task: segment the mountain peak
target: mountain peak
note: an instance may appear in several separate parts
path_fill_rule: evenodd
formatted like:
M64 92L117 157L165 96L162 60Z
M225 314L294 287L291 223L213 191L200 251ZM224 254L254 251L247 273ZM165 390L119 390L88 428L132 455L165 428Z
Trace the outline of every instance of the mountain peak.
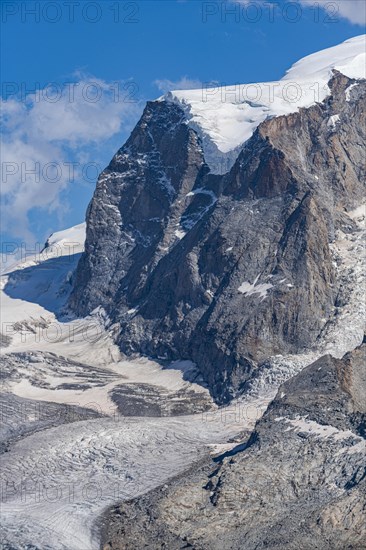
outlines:
M189 124L199 133L205 146L207 160L211 166L210 157L220 155L224 157L243 145L251 136L259 124L268 118L289 114L323 101L331 93L328 84L335 69L351 79L366 79L365 35L360 35L335 46L307 56L295 63L280 81L226 85L214 87L210 86L192 90L177 90L168 93L159 100L178 102L185 110Z

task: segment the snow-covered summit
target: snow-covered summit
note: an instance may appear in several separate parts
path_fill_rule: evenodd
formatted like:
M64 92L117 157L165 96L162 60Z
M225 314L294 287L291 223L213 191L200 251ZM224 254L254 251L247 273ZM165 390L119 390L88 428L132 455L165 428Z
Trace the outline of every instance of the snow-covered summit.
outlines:
M295 63L280 81L275 82L240 84L229 86L188 90L171 91L160 99L178 102L185 108L189 122L201 135L205 146L215 149L215 154L227 155L247 141L260 123L269 117L284 115L297 111L300 107L309 107L317 102L322 102L330 93L328 84L334 69L353 79L366 79L366 34L348 40L336 46L308 56Z
M19 247L12 261L6 262L2 270L2 274L6 275L14 271L25 269L44 262L48 260L65 256L70 257L82 253L84 248L86 233L86 223L84 222L67 229L52 233L48 238L44 246L37 251L37 246L33 252L29 251L26 247Z
M8 315L12 321L24 319L27 311L39 312L39 306L24 307L24 302L32 302L41 306L49 311L55 311L60 309L66 301L71 288L71 279L81 254L84 249L86 224L82 223L68 229L53 233L48 239L43 249L38 252L34 251L31 253L22 247L18 252L18 259L6 268L0 279L1 300L3 317Z
M49 257L53 250L56 255L62 255L69 254L71 248L73 254L75 254L83 252L86 234L86 222L82 223L67 229L53 233L50 236L47 240L44 252L47 251L47 256Z
M360 35L344 42L338 45L315 53L305 57L294 64L286 73L282 80L290 80L303 79L307 77L317 77L328 83L333 70L337 70L349 78L360 79L366 78L366 35Z

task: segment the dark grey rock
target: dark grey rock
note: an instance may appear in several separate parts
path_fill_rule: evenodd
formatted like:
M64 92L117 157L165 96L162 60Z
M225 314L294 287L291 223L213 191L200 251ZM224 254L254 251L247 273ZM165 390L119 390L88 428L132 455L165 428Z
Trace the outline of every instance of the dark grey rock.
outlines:
M119 413L124 416L140 416L153 417L176 416L206 412L213 409L213 404L208 393L201 393L187 387L181 388L175 391L169 391L162 387L145 384L128 384L116 385L111 392L111 399L116 403Z

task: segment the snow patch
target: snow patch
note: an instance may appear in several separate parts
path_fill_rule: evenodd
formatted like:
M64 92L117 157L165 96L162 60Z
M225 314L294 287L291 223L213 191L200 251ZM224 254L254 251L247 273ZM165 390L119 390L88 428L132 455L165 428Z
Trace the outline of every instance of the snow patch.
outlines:
M327 126L333 129L335 129L337 125L340 121L340 117L339 114L335 114L330 117L327 123Z
M182 239L185 237L186 233L185 231L178 229L179 230L175 230L175 236L179 239L181 240Z
M357 442L362 442L362 438L353 433L351 430L341 430L331 425L323 425L311 420L309 420L305 417L298 416L294 419L290 419L281 417L275 420L282 420L291 426L284 431L290 431L292 430L296 433L302 432L320 438L331 438L336 441L343 441L351 439L355 440Z
M354 87L358 86L358 83L353 83L345 90L346 100L347 102L351 101L351 92Z
M259 278L259 274L253 284L246 281L242 283L238 290L241 293L248 296L258 294L263 301L267 296L269 289L274 288L272 284L268 283L256 284Z

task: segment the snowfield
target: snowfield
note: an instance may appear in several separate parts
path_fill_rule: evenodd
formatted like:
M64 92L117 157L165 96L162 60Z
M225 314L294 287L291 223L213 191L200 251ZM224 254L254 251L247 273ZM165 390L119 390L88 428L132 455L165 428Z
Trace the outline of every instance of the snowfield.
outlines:
M160 99L177 102L185 109L190 125L198 131L203 139L205 154L213 171L220 171L217 166L219 156L223 161L223 165L227 170L227 165L224 161L226 156L234 163L235 157L229 153L235 151L249 139L259 124L268 118L286 115L324 100L331 93L328 84L334 69L357 81L366 77L365 35L361 35L336 46L305 57L293 65L281 80L273 82L238 84L230 86L207 87L191 90L177 90L168 93Z

